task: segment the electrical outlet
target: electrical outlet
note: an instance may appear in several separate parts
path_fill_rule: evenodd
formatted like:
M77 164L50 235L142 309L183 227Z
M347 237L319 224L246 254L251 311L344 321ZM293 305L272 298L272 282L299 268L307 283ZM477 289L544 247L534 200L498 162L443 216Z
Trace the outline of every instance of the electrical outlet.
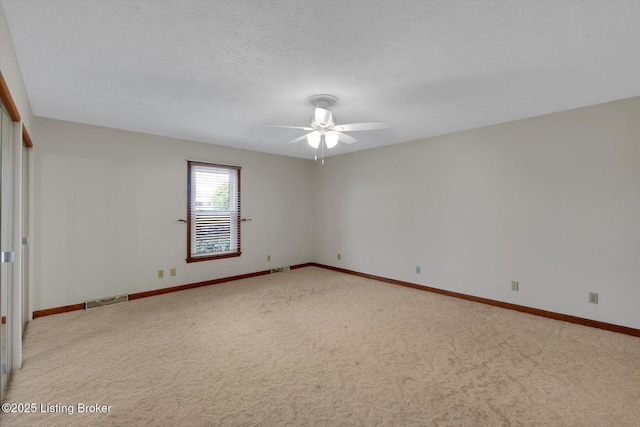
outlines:
M421 268L420 266L416 266L416 274L421 274Z
M337 259L340 260L341 260L341 255L339 252L337 255Z
M267 255L267 262L270 262L271 260L271 256L269 255Z
M172 277L176 276L177 272L176 268L171 268L170 271L170 276Z
M164 270L158 270L157 277L160 279L164 277Z
M594 304L598 304L598 293L593 292L589 292L589 295L588 302Z
M514 291L519 291L519 282L515 281L512 281L511 284L511 290Z

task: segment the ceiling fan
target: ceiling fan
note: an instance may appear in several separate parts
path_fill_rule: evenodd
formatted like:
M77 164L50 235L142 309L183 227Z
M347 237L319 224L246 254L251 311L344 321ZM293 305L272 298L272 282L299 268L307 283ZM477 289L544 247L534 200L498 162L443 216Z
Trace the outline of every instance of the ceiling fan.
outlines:
M306 131L311 131L289 142L289 144L298 142L306 139L309 145L315 149L326 146L329 149L337 145L338 141L350 144L358 140L343 132L361 131L382 129L388 127L388 122L377 122L357 123L338 125L335 122L335 118L332 113L328 108L337 102L338 98L334 96L325 94L320 94L309 97L309 102L316 107L314 114L311 118L311 125L306 127L297 126L263 125L264 126L305 130Z

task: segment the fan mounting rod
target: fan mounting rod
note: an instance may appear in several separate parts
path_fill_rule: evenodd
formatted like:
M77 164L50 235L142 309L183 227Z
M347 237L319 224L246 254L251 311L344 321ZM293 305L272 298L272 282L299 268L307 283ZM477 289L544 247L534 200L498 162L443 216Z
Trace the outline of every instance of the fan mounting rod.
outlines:
M309 97L308 99L311 104L318 108L326 109L331 106L335 104L338 100L338 98L332 95L324 94L314 95Z

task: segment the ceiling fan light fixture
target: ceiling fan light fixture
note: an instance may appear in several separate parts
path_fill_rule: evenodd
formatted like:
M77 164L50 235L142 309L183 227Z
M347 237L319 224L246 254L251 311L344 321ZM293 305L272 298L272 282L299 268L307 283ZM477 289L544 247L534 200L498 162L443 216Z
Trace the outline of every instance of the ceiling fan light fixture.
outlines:
M315 111L314 118L315 116L315 121L318 126L325 127L329 126L333 124L333 118L332 113L330 110L318 107L317 107Z
M307 141L309 145L315 149L318 148L319 144L320 144L321 136L319 132L315 131L310 133L307 136Z
M336 118L329 108L337 102L338 98L334 96L326 94L319 94L309 97L309 102L316 107L314 113L310 118L310 126L261 125L264 126L311 131L292 140L288 144L292 144L306 139L309 145L316 150L320 148L324 157L324 148L330 149L336 146L340 142L347 144L357 143L357 139L344 132L377 130L387 128L388 122L375 122L353 123L335 125Z
M335 132L334 131L330 131L325 134L325 142L327 146L328 149L335 147L337 144L339 139L339 135Z

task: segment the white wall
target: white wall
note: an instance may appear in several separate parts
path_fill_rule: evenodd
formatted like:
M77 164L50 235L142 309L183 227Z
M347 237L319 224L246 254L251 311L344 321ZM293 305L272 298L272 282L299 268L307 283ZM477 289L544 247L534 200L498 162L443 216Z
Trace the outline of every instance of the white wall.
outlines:
M640 97L423 140L334 157L315 167L315 261L362 272L463 293L640 329ZM599 292L600 302L597 306L587 302L588 292ZM520 292L510 291L510 281L520 281ZM415 266L421 266L422 274L415 274Z
M41 118L35 118L38 137L35 154L35 271L34 310L70 305L97 298L169 287L312 261L312 162L304 160L218 146ZM175 220L186 219L187 177L186 159L191 159L241 165L242 217L253 221L242 223L242 257L186 264L186 225ZM177 268L177 277L169 277L169 268ZM165 278L157 279L158 269L165 269ZM271 263L265 260L271 254Z
M0 5L0 69L20 114L23 122L26 126L32 138L35 139L32 131L31 124L33 117L20 69L17 60L16 54L2 7Z

